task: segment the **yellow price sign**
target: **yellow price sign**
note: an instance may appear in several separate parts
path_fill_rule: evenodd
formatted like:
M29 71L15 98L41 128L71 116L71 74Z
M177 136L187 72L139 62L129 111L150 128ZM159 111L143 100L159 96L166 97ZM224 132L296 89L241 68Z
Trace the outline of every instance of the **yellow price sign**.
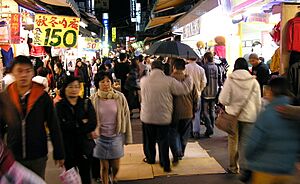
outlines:
M77 43L79 31L79 26L80 18L76 17L71 17L54 15L40 14L35 14L34 34L33 45L46 46L52 46L66 48L73 47L77 47Z
M116 42L116 35L117 35L116 31L116 27L112 27L112 42Z

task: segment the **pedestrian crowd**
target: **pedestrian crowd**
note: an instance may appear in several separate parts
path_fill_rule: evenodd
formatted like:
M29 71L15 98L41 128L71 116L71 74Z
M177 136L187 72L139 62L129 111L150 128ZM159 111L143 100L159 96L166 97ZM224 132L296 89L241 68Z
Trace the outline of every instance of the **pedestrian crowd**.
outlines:
M253 184L278 182L283 183L290 183L296 168L300 139L300 109L289 90L290 86L288 80L280 76L271 76L267 65L255 53L249 54L249 61L239 57L234 63L232 74L227 75L228 65L226 59L217 57L213 52L207 51L202 58L169 58L138 55L134 56L121 52L109 58L97 59L91 63L81 58L77 58L74 72L65 71L63 63L59 61L42 64L34 63L26 56L16 56L6 76L10 81L4 91L0 93L0 131L2 140L0 142L0 183L21 183L25 181L35 180L39 183L43 183L48 157L48 139L53 144L53 159L57 165L67 171L73 168L77 168L83 184L90 184L94 179L105 184L118 182L116 177L120 166L120 160L124 155L124 145L133 143L131 119L139 117L142 123L144 162L148 164L156 164L156 143L158 147L159 163L165 172L169 172L184 158L186 146L189 138L212 137L215 131L215 124L220 114L225 112L232 115L238 115L238 122L233 130L234 134L228 136L228 146L229 164L226 172L240 175L240 181L247 182L251 180ZM204 135L200 134L201 124L205 127ZM169 147L173 156L173 161L169 157ZM139 115L134 115L138 109Z

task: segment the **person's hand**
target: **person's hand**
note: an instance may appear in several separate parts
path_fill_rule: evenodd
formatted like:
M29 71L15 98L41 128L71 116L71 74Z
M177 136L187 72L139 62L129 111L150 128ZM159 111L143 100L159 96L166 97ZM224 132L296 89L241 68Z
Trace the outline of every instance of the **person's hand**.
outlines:
M285 106L277 106L276 109L281 115L283 117L287 119L294 120L300 120L300 107L296 106L287 105Z
M55 165L58 165L58 167L64 167L64 164L65 160L55 160Z
M99 136L96 131L94 131L90 133L90 137L93 139L97 139Z

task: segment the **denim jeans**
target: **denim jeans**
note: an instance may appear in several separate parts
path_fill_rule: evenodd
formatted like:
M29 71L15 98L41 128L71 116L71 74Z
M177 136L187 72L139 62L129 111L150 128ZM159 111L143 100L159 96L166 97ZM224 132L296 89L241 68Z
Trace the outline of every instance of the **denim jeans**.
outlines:
M170 147L173 157L183 157L184 155L185 150L189 137L191 127L192 119L182 119L178 121L180 122L172 122L169 132L169 141Z
M235 136L229 135L228 136L228 147L229 157L230 161L229 168L231 171L238 172L239 170L243 171L248 170L246 161L245 156L245 149L253 127L255 125L252 123L242 122L238 122L238 126L236 128L236 132Z
M193 132L197 132L200 133L200 129L201 113L201 105L202 107L201 102L201 97L199 97L198 105L197 106L198 110L195 112L195 116L192 122L193 130Z
M213 130L215 122L215 99L204 99L203 105L203 109L205 121L206 132L209 133L213 133Z

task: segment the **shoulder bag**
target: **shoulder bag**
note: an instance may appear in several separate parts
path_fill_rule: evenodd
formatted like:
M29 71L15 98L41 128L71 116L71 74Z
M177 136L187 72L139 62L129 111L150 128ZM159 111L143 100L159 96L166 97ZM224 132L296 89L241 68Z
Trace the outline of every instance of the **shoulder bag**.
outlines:
M217 119L216 120L216 124L215 122L216 127L223 131L224 131L230 135L234 136L236 132L235 131L238 121L238 119L241 113L242 113L243 107L245 107L248 103L250 99L251 95L254 90L255 85L254 83L250 92L245 101L241 107L241 108L237 114L238 115L232 115L225 112L226 111L221 112L221 113Z

